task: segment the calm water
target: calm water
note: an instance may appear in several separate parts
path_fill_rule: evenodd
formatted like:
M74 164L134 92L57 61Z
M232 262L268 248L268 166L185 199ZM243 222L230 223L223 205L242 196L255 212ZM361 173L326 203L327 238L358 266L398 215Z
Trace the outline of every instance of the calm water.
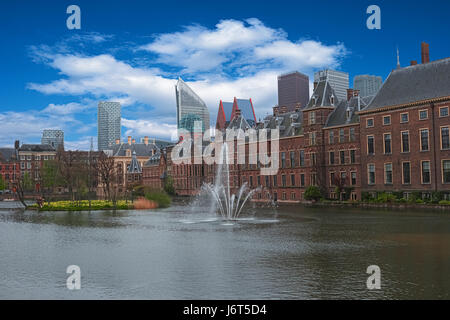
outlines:
M22 212L0 209L0 298L89 299L316 299L352 298L379 299L427 298L450 299L450 213L395 212L329 208L325 209L292 208L256 209L243 216L244 220L232 225L225 224L213 215L181 205L167 209L149 212L141 211L77 213L50 213ZM80 266L82 277L81 291L66 290L66 267L73 264ZM381 268L381 290L369 292L366 288L366 267L374 264Z

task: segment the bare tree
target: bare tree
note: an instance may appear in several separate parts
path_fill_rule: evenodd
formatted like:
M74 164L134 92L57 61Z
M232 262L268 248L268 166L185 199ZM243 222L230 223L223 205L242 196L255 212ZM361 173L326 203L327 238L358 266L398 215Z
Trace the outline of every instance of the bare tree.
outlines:
M105 153L101 153L98 158L94 165L95 170L98 175L99 183L103 190L104 194L107 199L115 202L115 200L117 197L117 193L115 190L117 183L117 175L116 175L114 159L112 157L108 157Z

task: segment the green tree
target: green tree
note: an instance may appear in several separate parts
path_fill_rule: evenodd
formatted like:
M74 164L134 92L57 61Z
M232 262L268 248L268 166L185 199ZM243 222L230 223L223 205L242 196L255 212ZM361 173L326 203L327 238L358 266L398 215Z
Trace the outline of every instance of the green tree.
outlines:
M63 184L62 178L60 174L58 164L56 160L47 160L49 161L44 161L43 166L41 170L41 177L42 187L41 189L44 197L45 194L48 202L50 200L49 196L54 192L54 188Z
M312 200L316 201L321 199L322 195L320 191L319 187L315 186L310 186L306 189L305 194L305 199L308 200Z
M165 189L166 193L170 195L174 195L175 193L174 182L172 177L171 176L167 176L167 178L165 180L164 187L164 191Z
M1 174L0 177L0 190L5 190L7 186L6 183L3 178Z

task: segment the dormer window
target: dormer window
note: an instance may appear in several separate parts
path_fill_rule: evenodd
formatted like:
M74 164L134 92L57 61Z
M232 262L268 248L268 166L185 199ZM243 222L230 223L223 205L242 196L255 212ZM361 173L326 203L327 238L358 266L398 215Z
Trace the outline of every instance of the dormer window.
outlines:
M335 101L335 98L333 94L330 98L331 105L334 105Z
M347 109L346 112L346 118L349 119L350 119L351 114L350 109Z
M315 96L313 96L312 99L313 105L316 105L317 101L317 97Z

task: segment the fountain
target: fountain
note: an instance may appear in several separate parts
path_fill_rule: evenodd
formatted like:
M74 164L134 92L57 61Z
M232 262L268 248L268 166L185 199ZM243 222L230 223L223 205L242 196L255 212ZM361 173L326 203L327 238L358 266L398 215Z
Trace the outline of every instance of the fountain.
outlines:
M237 220L248 200L258 189L250 189L247 183L245 183L241 186L236 194L232 194L230 188L229 160L228 159L228 146L226 142L221 146L220 157L221 161L218 163L218 167L216 177L214 184L204 183L203 188L212 198L212 210L216 210L218 209L221 215L224 220Z

